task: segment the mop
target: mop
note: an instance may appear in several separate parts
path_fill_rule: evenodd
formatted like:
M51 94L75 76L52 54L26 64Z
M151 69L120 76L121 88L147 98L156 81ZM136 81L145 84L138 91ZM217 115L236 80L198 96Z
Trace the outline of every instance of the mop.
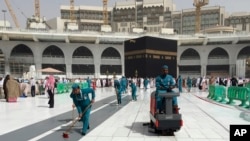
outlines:
M73 127L79 120L79 119L83 118L82 117L88 109L92 104L90 103L84 110L81 116L80 117L75 119L72 123L70 127L64 132L62 136L64 137L62 138L69 138L69 133Z

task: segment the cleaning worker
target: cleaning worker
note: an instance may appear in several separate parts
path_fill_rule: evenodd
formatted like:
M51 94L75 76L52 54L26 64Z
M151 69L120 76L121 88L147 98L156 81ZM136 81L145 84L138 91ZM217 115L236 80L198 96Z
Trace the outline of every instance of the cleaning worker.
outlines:
M145 78L143 82L144 86L144 89L147 90L149 82L148 78Z
M83 122L82 132L81 130L81 132L83 136L86 135L87 131L89 128L89 120L91 108L92 107L88 105L95 103L95 91L91 88L87 87L80 89L80 86L77 84L73 84L72 87L72 94L71 92L70 96L72 99L74 104L72 105L74 109L75 106L79 114L79 120ZM91 99L90 101L89 94L90 92L92 95ZM83 113L85 110L86 108L86 112L84 113Z
M168 67L169 66L165 65L163 66L162 67L162 74L156 77L156 92L155 94L157 106L157 111L158 113L162 113L163 111L163 107L165 106L163 101L164 101L162 97L161 97L157 95L161 92L165 93L166 92L172 92L172 90L174 87L175 83L173 79L175 79L170 75L168 73ZM173 109L175 113L178 113L179 107L178 109L177 97L173 97L173 108L175 109Z
M130 83L131 91L132 95L131 93L132 97L132 101L137 101L137 97L136 94L137 88L134 82L131 80Z
M117 98L117 104L120 105L121 105L121 100L122 90L121 85L118 79L116 78L115 77L114 83L114 87L116 92Z
M192 85L192 81L190 77L188 75L187 82L188 92L192 91L191 90Z
M121 93L126 93L127 89L127 80L125 76L122 76L121 80L120 81Z
M91 80L88 76L87 79L88 87L91 87Z
M182 89L183 81L181 76L180 74L177 80L177 85L180 93L182 93Z

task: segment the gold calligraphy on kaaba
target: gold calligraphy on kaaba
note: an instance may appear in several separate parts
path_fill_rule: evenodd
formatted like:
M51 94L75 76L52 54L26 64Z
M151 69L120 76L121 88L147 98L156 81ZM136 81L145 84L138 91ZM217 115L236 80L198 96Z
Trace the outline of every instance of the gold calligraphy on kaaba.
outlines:
M156 50L148 49L144 49L142 50L135 50L133 51L125 52L125 56L135 55L142 54L146 54L161 55L176 56L177 56L177 52L165 51Z
M177 55L177 52L165 51L156 50L148 49L145 49L141 50L137 50L126 52L125 53L125 59L137 59L144 58L159 59L163 59L168 60L175 59Z

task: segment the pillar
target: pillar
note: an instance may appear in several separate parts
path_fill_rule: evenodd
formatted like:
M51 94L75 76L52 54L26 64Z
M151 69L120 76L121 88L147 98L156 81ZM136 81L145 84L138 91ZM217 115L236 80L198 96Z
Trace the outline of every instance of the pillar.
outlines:
M66 64L66 78L72 78L72 66L71 68L72 64L68 64L70 63Z
M203 64L201 67L201 76L206 76L207 74L207 67L206 69L207 65Z
M236 64L230 64L229 67L229 75L232 77L236 75Z
M10 55L9 57L6 53L5 56L5 75L12 73L10 71L10 65L9 61Z
M100 78L100 74L101 76L100 71L100 63L95 64L97 63L94 64L95 70L94 77L96 78Z
M42 68L42 64L40 63L35 63L36 73L36 79L42 79L42 72L40 71Z

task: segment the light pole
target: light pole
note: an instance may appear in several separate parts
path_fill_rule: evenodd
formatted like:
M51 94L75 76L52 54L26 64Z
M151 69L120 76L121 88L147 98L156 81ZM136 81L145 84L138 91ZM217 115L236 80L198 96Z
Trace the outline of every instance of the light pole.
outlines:
M106 73L107 79L109 75L109 71L107 69Z
M7 11L6 10L2 10L2 11L4 15L4 28L6 28L6 19L5 14Z
M137 79L138 73L137 68L135 71L135 76Z

